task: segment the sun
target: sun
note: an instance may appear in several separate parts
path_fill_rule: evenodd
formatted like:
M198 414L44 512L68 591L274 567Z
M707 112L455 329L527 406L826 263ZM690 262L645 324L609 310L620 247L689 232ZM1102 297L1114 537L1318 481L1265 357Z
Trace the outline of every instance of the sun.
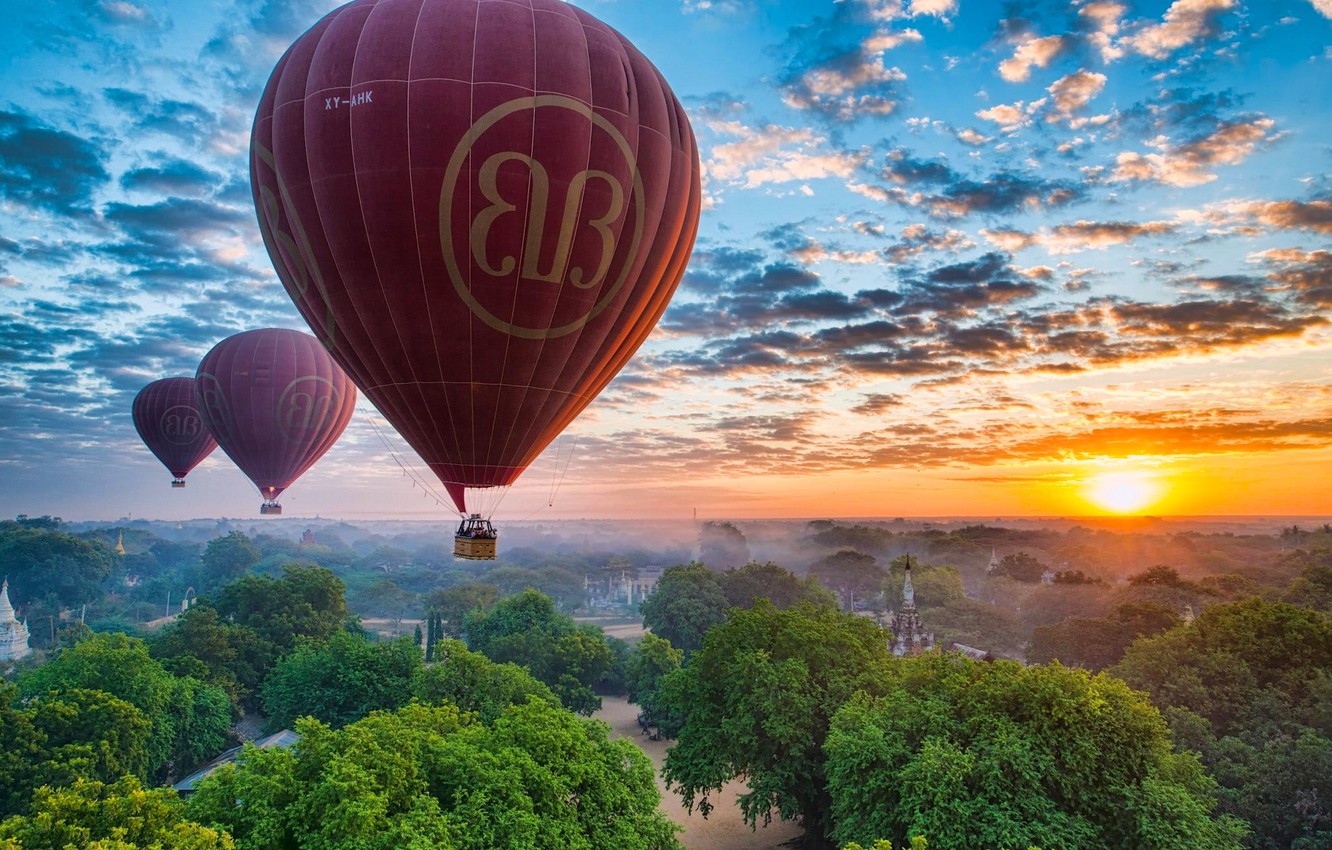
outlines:
M1165 488L1153 474L1136 471L1116 471L1099 474L1087 479L1083 495L1093 503L1112 513L1125 514L1135 513L1157 502L1163 494Z

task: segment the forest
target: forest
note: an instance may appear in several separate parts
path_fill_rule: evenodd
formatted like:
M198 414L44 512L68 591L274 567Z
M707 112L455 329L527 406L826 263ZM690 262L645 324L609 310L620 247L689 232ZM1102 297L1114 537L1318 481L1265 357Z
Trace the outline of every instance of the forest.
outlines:
M253 528L229 521L86 523L23 516L0 523L0 566L12 604L31 632L29 656L0 665L0 848L680 847L646 755L593 718L606 696L628 696L645 733L667 739L667 798L708 814L728 781L743 780L740 811L752 825L780 819L800 826L805 848L912 846L949 849L1178 847L1313 850L1332 846L1332 532L1329 526L1253 528L936 523L912 521L713 522L667 527L535 526L509 534L495 563L454 562L442 525L281 521ZM931 649L895 656L892 616L903 609L906 572ZM182 795L170 787L230 748L285 729L297 733L293 747L245 748Z

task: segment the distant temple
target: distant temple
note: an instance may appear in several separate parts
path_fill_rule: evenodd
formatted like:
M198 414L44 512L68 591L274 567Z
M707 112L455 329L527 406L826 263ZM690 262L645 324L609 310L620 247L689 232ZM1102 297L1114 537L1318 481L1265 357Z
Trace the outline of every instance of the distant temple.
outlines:
M29 644L29 632L26 622L18 621L8 596L7 579L0 586L0 663L18 660L28 655L31 650Z
M299 543L300 547L306 547L314 545L317 543L315 536L312 529L308 528L304 530Z
M925 631L914 601L914 589L912 584L910 562L904 568L903 603L893 617L891 630L895 638L892 652L895 656L917 655L934 648L934 634Z
M124 556L126 552L123 542L123 530L118 533L118 538L115 550L118 555Z
M997 556L997 551L992 548L992 555L986 570L986 574L990 576L996 575L1000 566L1000 562Z

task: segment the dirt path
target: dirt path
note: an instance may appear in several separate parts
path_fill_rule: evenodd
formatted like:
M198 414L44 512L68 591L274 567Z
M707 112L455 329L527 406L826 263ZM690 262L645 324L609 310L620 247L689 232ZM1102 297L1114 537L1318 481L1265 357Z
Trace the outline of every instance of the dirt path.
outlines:
M685 828L679 836L681 843L690 850L774 850L800 836L800 830L791 824L774 821L771 825L753 830L744 823L735 800L744 789L743 782L730 782L713 800L715 807L706 820L695 811L692 815L684 809L676 793L666 790L659 773L669 744L665 741L652 741L641 734L637 723L638 708L622 698L603 697L603 708L593 716L611 725L612 737L626 737L631 739L647 753L658 769L658 784L663 796L662 811Z

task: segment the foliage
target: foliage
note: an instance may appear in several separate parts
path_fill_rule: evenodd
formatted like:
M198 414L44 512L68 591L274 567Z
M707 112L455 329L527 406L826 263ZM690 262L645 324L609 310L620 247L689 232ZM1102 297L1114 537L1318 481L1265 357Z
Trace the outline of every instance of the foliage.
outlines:
M202 586L208 588L220 586L238 579L259 562L262 556L260 550L243 532L233 531L228 534L209 541L200 559Z
M42 787L36 791L31 814L12 817L0 823L0 848L6 839L16 842L11 846L25 850L66 850L74 847L101 850L230 850L235 846L227 833L183 819L184 805L170 788L144 789L133 776L126 776L111 783L80 779L65 788Z
M782 611L801 602L809 602L814 604L837 605L836 598L811 578L801 578L772 562L758 563L752 561L741 567L724 572L720 576L722 588L728 607L749 608L759 599L766 599Z
M728 603L719 574L698 563L667 568L662 574L652 591L640 606L645 626L657 635L670 641L671 645L688 653L698 649L702 644L704 635L709 629L725 620Z
M722 522L708 521L703 524L700 530L699 543L700 561L714 569L721 570L736 568L750 561L750 553L747 541L743 533L732 522Z
M887 576L883 579L882 586L885 607L894 610L901 606L906 564L910 562L916 605L922 612L965 599L965 594L960 573L954 567L938 567L928 564L921 564L912 556L899 556L890 563Z
M119 634L96 634L65 650L45 665L25 672L18 683L26 697L76 689L100 690L134 705L152 723L152 731L146 745L148 779L159 779L172 774L180 775L226 747L230 722L230 701L220 689L187 677L176 677L150 656L145 642Z
M813 533L811 540L817 545L833 549L853 549L867 554L886 555L892 550L894 536L892 532L884 529L857 525L849 526L832 523L825 525L821 523L811 523L810 528Z
M1004 556L999 562L995 574L1001 576L1007 576L1024 583L1038 583L1041 579L1042 574L1046 568L1036 557L1024 551L1020 551L1016 553Z
M530 697L558 707L561 702L547 686L533 677L525 668L513 663L495 663L480 653L469 651L460 640L446 639L436 645L437 663L426 665L414 674L411 684L411 694L416 699L428 704L451 703L463 711L475 713L484 724L493 723L509 706L525 704Z
M1325 847L1332 843L1332 760L1332 622L1315 611L1253 598L1236 603L1208 606L1191 626L1135 642L1112 672L1149 693L1154 703L1164 707L1176 737L1199 752L1220 783L1222 809L1246 819L1255 827L1250 846L1264 850Z
M534 847L559 847L574 850L676 850L672 824L657 810L659 798L650 761L628 741L608 741L605 725L585 721L539 700L507 708L488 726L460 716L457 707L412 704L392 713L377 713L337 731L309 719L297 724L302 740L291 750L247 748L237 768L225 768L203 782L187 806L191 818L228 829L240 850L297 847L324 850L527 850Z
M885 576L885 569L878 565L875 557L850 549L843 549L815 561L810 567L810 574L826 588L838 594L844 610L851 611L856 609L857 598L864 602L866 595L878 595Z
M372 643L359 636L340 631L324 643L305 642L279 661L261 687L260 694L270 732L292 727L297 717L309 715L336 728L354 722L372 711L396 708L410 699L412 678L423 664L420 650L408 637L384 643Z
M117 557L111 549L60 530L59 520L46 523L29 520L25 522L0 522L0 561L10 584L9 591L11 601L17 608L26 608L29 603L49 597L54 599L57 607L74 607L99 599L105 581L112 575Z
M1153 707L1118 680L1056 665L1024 667L1012 662L977 663L955 655L934 654L899 660L890 670L881 696L853 698L837 713L826 741L827 781L834 814L834 836L839 842L869 841L880 835L928 835L932 845L947 850L1038 845L1055 850L1106 850L1123 847L1239 848L1243 827L1233 819L1212 817L1216 788L1193 755L1172 752L1167 726Z
M111 781L127 773L141 778L147 774L150 724L142 712L127 702L100 691L77 689L31 697L19 703L17 688L0 681L0 816L26 811L34 788L44 785L61 786L77 779Z
M449 637L462 637L463 625L466 615L474 611L486 611L493 607L499 596L499 589L493 585L477 582L468 582L456 586L435 591L424 598L427 611L439 614L443 620L443 634Z
M519 594L503 599L487 612L474 611L464 619L469 646L497 662L512 662L525 665L538 680L549 686L566 708L588 715L600 708L601 701L593 689L613 663L613 656L600 630L592 626L577 626L571 617L556 611L552 599L535 590L529 589Z
M828 608L802 604L782 612L763 601L750 610L733 610L725 623L708 632L703 648L692 656L688 665L666 678L664 706L686 718L675 745L667 754L663 772L667 782L678 787L684 803L706 814L712 807L711 796L733 777L745 776L749 790L738 799L745 820L753 825L775 814L785 820L801 820L811 843L820 847L831 833L831 800L825 787L823 743L833 714L858 690L879 691L889 660L886 633L868 620Z
M681 668L684 656L683 651L673 648L669 641L652 633L646 633L633 649L626 665L626 683L629 701L640 706L643 724L657 729L667 737L675 737L683 723L683 717L672 711L663 703L662 686L668 675Z
M345 587L342 581L322 567L288 565L280 578L248 575L223 587L207 599L220 616L233 623L251 628L272 645L277 654L287 653L300 638L325 640L341 629L348 616L344 595Z
M1183 619L1170 608L1157 603L1130 603L1122 603L1107 617L1087 618L1071 617L1056 624L1034 628L1027 654L1027 662L1039 664L1056 659L1065 664L1100 671L1118 662L1130 644L1141 637L1157 635L1180 624Z

